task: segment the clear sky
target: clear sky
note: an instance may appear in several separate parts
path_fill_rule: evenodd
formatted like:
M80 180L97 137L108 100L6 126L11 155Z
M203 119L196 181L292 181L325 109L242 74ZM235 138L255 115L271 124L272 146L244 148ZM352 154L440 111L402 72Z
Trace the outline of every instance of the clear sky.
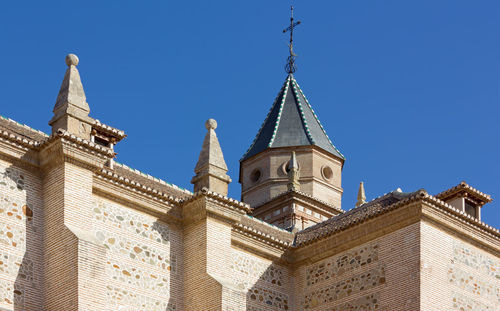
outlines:
M281 32L289 22L289 1L123 1L1 1L0 6L0 114L48 133L52 110L66 67L64 60L65 54L74 53L80 57L79 69L93 117L125 131L129 136L117 146L118 161L185 188L192 189L190 182L205 133L204 120L215 117L219 124L217 132L233 182L230 186L230 196L240 198L238 179L239 160L254 138L286 76L284 69L288 37ZM347 158L343 172L343 209L353 208L359 181L365 181L368 200L400 187L406 192L424 188L432 195L464 181L497 199L483 208L483 220L500 229L500 39L500 1L423 0L417 1L294 1L296 17L303 22L295 31L295 50L298 55L296 77L334 144Z

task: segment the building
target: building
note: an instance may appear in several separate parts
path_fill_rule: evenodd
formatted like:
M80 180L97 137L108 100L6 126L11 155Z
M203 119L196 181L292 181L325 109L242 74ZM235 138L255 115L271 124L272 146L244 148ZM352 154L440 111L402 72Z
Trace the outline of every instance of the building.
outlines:
M398 189L366 203L361 183L357 205L342 209L342 169L345 159L328 137L293 75L289 74L255 140L240 162L241 201L227 197L227 188L231 181L215 131L218 123L211 119L206 122L207 130L193 179L194 192L188 191L114 161L113 146L126 137L124 132L92 118L77 68L78 58L71 54L66 57L67 69L53 110L52 133L48 135L9 119L0 119L0 310L155 310L170 311L223 310L227 311L308 310L312 311L411 310L497 310L500 303L500 231L481 222L481 208L492 199L464 182L435 196L423 190L405 193Z

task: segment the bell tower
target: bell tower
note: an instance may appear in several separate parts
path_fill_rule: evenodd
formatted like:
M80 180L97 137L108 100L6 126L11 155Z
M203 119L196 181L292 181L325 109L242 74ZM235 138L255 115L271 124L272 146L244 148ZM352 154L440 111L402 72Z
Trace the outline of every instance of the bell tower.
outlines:
M290 72L274 103L251 146L240 161L240 181L242 188L242 201L251 205L254 209L254 216L284 228L292 227L301 229L327 219L341 212L341 199L343 190L341 184L342 170L345 158L332 143L292 74ZM302 201L308 201L309 207L297 203L287 207L279 204L271 208L269 204L273 203L277 197L283 198L287 194L291 196L303 196ZM298 174L289 174L290 170L296 170ZM295 176L293 180L289 180L291 175ZM296 185L290 188L290 184Z
M293 30L301 21L294 22L292 6L292 16L290 20L290 26L282 32L290 32L289 56L285 67L288 74L282 87L252 144L240 161L240 172L239 181L242 187L242 201L251 205L254 209L253 216L283 228L294 230L299 230L327 219L342 212L341 207L342 188L341 184L342 170L345 158L330 140L295 78L293 74L296 70L295 61L296 55L293 50Z

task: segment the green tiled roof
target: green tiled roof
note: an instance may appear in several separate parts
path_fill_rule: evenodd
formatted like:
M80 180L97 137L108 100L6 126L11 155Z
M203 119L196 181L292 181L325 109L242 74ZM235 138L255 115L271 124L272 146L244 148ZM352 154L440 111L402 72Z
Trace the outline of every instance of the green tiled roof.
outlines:
M284 84L274 102L268 114L252 144L240 161L247 159L269 148L311 145L315 145L325 150L342 159L346 159L332 143L325 131L320 122L292 74L289 74Z

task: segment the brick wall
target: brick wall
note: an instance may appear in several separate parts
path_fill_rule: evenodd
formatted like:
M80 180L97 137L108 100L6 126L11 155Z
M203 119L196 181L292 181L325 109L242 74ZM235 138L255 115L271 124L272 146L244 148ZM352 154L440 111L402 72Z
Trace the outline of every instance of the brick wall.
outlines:
M0 161L0 310L99 310L226 311L309 310L313 311L374 310L493 311L500 302L500 261L496 255L483 249L476 243L461 239L436 225L421 221L391 232L384 227L384 235L359 245L370 225L380 234L380 225L368 222L325 241L343 241L327 244L320 242L305 247L318 248L302 259L299 267L287 262L287 254L278 260L279 251L253 237L236 236L232 226L241 216L226 206L202 199L193 202L197 214L184 224L164 222L133 203L119 203L112 198L93 191L93 172L87 168L67 162L47 166L43 172L16 167L5 161ZM339 252L324 258L321 251L335 251Z
M99 258L104 269L103 279L106 305L108 310L158 310L167 311L180 310L180 300L182 293L182 283L181 258L182 238L180 230L176 226L165 223L152 216L103 198L95 196L92 201L92 213L93 235L106 249L105 256Z
M234 248L232 252L231 260L228 271L232 274L232 279L236 287L242 290L246 298L242 310L252 310L257 311L262 310L291 310L292 304L291 299L291 295L293 287L289 269L268 259L260 257L249 252Z
M183 295L184 305L184 310L194 310L192 311L203 310L207 311L216 310L222 310L222 286L207 273L207 222L203 219L184 228L184 233L183 254L185 259L183 268L184 284L184 291ZM218 268L223 269L223 267Z
M347 310L357 311L362 310L419 310L419 270L418 266L419 258L419 225L416 223L364 244L355 247L319 261L299 267L295 272L295 295L297 299L294 306L294 310L334 311Z
M0 161L0 309L11 310L41 310L42 290L43 286L42 269L41 227L42 221L41 181L38 176L24 169L16 167L5 161Z
M490 311L497 310L500 303L500 260L493 255L472 244L446 232L437 226L425 222L421 224L422 251L421 257L422 302L422 310L445 311L453 310L470 311Z

